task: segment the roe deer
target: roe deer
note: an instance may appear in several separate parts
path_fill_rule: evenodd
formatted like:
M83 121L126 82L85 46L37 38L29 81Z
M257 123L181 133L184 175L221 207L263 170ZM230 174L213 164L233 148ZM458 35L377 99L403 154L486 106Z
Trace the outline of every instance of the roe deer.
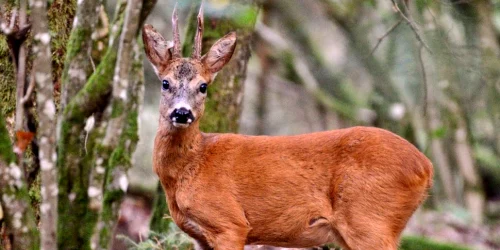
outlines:
M431 162L411 144L402 138L386 130L367 127L358 127L293 136L249 136L234 134L213 134L199 132L199 121L203 113L207 90L216 74L230 59L236 46L236 34L231 32L216 42L205 55L201 56L203 24L203 14L200 8L192 58L182 58L180 52L180 42L177 24L177 11L173 13L173 42L168 42L150 25L144 25L142 34L146 53L160 80L162 87L161 93L159 126L154 143L153 167L163 186L172 218L179 227L197 241L197 248L222 250L243 249L245 244L262 244L286 247L311 247L333 242L347 249L397 249L400 235L411 215L424 200L432 182L433 170Z

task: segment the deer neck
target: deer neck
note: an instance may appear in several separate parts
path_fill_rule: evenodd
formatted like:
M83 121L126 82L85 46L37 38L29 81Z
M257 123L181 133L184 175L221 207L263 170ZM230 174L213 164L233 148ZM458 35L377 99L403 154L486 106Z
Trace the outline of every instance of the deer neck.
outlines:
M168 183L168 185L175 184L177 180L193 174L192 171L196 170L197 166L196 165L200 156L200 151L202 147L202 135L199 129L199 125L198 121L196 121L187 128L176 128L168 122L160 122L160 123L155 140L154 155L154 167L163 184L166 185L164 182Z

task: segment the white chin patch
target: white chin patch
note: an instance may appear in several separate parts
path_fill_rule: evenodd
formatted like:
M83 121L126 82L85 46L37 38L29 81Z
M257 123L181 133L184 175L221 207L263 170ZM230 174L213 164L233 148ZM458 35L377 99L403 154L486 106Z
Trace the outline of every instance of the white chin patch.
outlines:
M173 126L177 128L186 128L191 124L189 123L182 123L172 122Z

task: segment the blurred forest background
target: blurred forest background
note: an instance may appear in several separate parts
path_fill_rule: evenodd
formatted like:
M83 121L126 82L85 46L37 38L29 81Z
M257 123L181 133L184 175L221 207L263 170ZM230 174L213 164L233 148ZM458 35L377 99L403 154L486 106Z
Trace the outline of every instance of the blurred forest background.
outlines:
M425 204L414 215L404 233L401 249L500 249L500 0L303 0L297 1L205 0L205 48L232 29L239 34L236 56L244 59L245 65L229 65L209 92L209 101L201 130L259 135L289 135L361 125L385 128L406 138L432 159L435 169L434 186ZM0 185L2 196L2 246L8 249L37 249L39 236L41 245L72 249L190 249L190 241L168 218L163 195L151 166L152 147L157 125L160 82L143 56L142 42L136 38L143 23L149 23L171 40L171 14L176 1L132 0L51 0L45 12L23 0L1 2L0 75ZM194 15L201 1L178 1L181 38L185 42L184 53L189 53L194 33ZM44 36L47 32L52 38L50 56L37 62L43 56ZM43 150L57 153L57 158L43 168ZM36 17L47 15L48 29L35 24ZM57 111L51 112L43 97L51 96ZM56 186L58 201L44 193ZM51 59L53 68L35 67ZM47 134L52 149L43 142L44 130ZM59 212L58 219L48 216L52 210ZM50 242L51 234L57 232L57 242ZM121 91L128 91L128 100L120 96ZM48 72L53 78L36 77ZM51 122L43 119L53 113ZM129 84L123 85L119 79L126 79Z

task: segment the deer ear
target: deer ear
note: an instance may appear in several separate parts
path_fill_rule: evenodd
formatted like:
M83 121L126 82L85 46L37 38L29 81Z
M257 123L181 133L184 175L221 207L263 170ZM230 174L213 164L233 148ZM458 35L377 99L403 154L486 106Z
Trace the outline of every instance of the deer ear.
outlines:
M153 66L158 75L158 69L163 65L167 65L172 56L171 55L171 50L169 49L173 47L173 43L165 40L163 36L156 31L151 25L145 24L142 30L142 37L146 54L149 60Z
M236 43L236 32L231 32L226 35L217 41L210 49L207 54L205 54L201 59L204 66L213 74L221 70L224 65L228 63L232 56L235 49Z

